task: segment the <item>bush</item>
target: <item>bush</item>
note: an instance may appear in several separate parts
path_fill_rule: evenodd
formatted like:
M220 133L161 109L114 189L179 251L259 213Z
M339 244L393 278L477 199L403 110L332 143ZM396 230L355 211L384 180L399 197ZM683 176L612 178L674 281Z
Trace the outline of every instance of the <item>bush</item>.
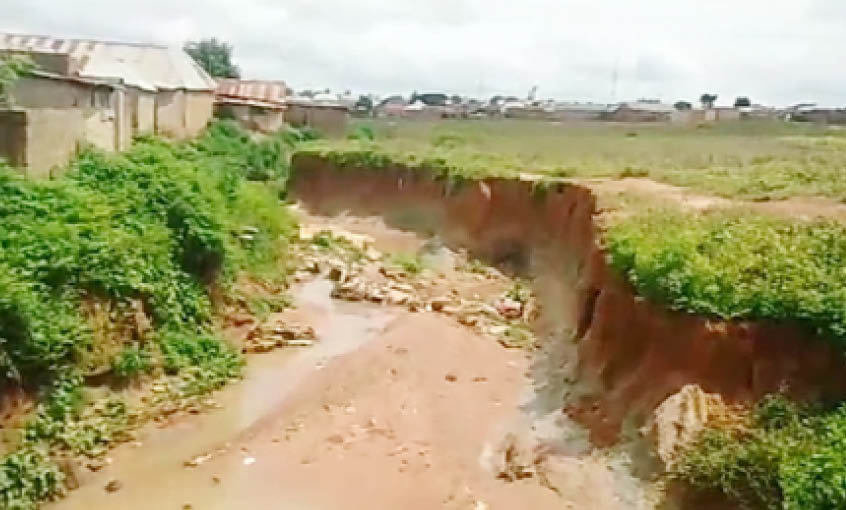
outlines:
M846 262L846 226L833 222L802 223L764 217L723 213L697 216L669 211L655 211L629 217L610 227L606 234L607 249L612 265L629 279L640 294L679 310L727 319L744 319L797 322L808 326L814 333L835 339L842 344L846 341L846 288L842 284Z
M115 358L112 363L112 371L117 378L124 380L128 380L136 378L151 369L149 353L142 350L136 345L132 345L124 348Z
M721 492L731 500L748 509L827 510L846 507L846 407L825 411L817 408L793 404L778 395L764 399L757 407L751 428L741 431L707 430L684 455L671 474L675 478L686 482L698 490Z

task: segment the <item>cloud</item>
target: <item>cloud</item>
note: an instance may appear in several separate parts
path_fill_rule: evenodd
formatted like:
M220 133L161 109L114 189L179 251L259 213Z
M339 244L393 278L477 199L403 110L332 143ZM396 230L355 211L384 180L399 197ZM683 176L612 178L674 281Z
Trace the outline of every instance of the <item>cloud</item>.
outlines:
M841 50L846 42L846 8L841 0L794 0L790 2L709 0L631 2L627 0L523 0L519 2L500 0L322 0L206 0L202 5L184 0L86 0L72 3L52 0L5 0L0 30L67 36L162 42L177 45L190 38L217 36L234 44L236 60L247 76L284 79L297 89L320 87L384 93L433 90L482 95L501 93L524 95L532 85L539 84L541 96L575 100L611 101L615 89L620 99L659 95L666 100L695 99L706 90L729 102L738 94L773 103L786 104L815 98L829 104L846 104L846 70L841 70Z

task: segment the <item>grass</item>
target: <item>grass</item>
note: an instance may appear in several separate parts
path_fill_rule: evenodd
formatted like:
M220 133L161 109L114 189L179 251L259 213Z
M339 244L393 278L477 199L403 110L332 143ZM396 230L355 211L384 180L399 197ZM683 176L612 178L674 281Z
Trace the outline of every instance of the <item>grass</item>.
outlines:
M218 388L240 373L242 362L238 353L213 332L211 287L229 288L242 272L254 278L284 278L284 255L295 223L280 205L288 170L288 150L310 136L292 130L257 140L231 122L214 124L200 139L189 143L171 143L155 138L140 138L126 154L108 155L93 151L84 152L70 166L65 177L52 182L22 180L11 168L0 168L0 322L0 392L16 386L41 396L35 415L25 429L20 448L0 460L0 508L28 510L37 506L38 501L62 493L62 476L51 455L58 450L90 456L100 455L128 429L131 414L124 403L117 401L86 402L83 381L91 366L86 361L100 353L115 353L105 364L118 381L130 381L151 372L166 375L177 398L201 395ZM140 337L97 335L86 303L104 303L110 322L132 324L136 313L147 315L152 327ZM98 343L115 340L121 348L108 350Z
M631 282L639 294L678 310L730 320L742 319L800 323L819 336L836 340L846 349L846 288L842 285L846 274L846 226L835 222L797 222L760 216L739 216L731 212L692 215L670 210L659 209L626 217L611 225L605 235L606 248L612 265Z
M822 196L846 201L846 131L823 126L777 122L750 122L717 124L700 127L602 123L555 123L518 120L489 120L434 122L399 120L371 120L353 127L354 140L319 145L311 149L350 161L363 160L373 165L393 161L430 167L465 176L513 176L523 172L540 173L554 177L595 178L649 177L654 180L723 196L757 200L778 199L794 196ZM365 128L372 138L357 135Z

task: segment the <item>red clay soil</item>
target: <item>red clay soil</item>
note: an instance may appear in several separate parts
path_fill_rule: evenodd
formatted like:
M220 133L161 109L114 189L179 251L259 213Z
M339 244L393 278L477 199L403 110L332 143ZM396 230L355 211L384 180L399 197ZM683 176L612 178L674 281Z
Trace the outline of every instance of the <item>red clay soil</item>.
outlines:
M548 337L544 351L557 366L549 367L546 376L558 379L543 382L562 389L577 382L578 394L571 393L559 404L580 422L590 428L595 445L616 443L623 423L642 424L660 402L687 384L698 384L707 392L719 393L730 402L744 402L785 388L800 398L840 398L846 396L844 356L827 343L811 337L798 327L748 322L726 322L670 311L642 299L608 266L600 241L601 233L596 223L596 199L587 187L563 183L542 192L535 191L531 182L503 179L456 182L442 179L427 170L396 167L378 170L354 167L338 167L319 156L300 154L293 159L290 188L308 210L329 215L344 212L364 216L381 215L390 226L440 236L447 244L466 248L479 257L533 275L544 313L538 325Z

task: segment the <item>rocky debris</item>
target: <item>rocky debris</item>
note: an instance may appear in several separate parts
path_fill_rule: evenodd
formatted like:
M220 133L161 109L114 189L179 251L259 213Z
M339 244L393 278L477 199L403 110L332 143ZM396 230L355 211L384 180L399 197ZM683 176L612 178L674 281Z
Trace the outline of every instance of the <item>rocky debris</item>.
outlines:
M310 326L287 321L282 323L277 321L254 328L247 337L243 349L244 353L265 353L280 347L307 347L312 345L317 338L314 329Z
M365 251L373 245L374 241L372 237L366 235L353 233L333 225L323 226L319 225L315 226L302 224L300 227L299 236L300 241L310 242L320 235L330 235L332 239L345 241L355 248L361 251Z
M496 302L495 307L498 313L507 319L518 319L523 317L523 304L519 301L506 297L502 297Z
M111 493L119 491L123 487L123 483L119 480L113 479L107 483L105 487L105 491Z
M491 465L498 478L512 482L534 477L538 472L538 467L543 461L545 456L536 452L537 448L531 444L527 444L526 440L521 440L514 434L509 433L503 439L499 447L493 454Z
M197 467L209 461L212 457L212 453L207 453L202 455L199 455L189 460L184 462L185 467Z
M667 469L671 468L684 448L692 443L701 431L715 421L725 421L725 416L739 412L725 404L720 395L706 393L697 385L688 385L669 397L655 410L649 423L642 429L642 433L651 439L654 444L658 456Z

